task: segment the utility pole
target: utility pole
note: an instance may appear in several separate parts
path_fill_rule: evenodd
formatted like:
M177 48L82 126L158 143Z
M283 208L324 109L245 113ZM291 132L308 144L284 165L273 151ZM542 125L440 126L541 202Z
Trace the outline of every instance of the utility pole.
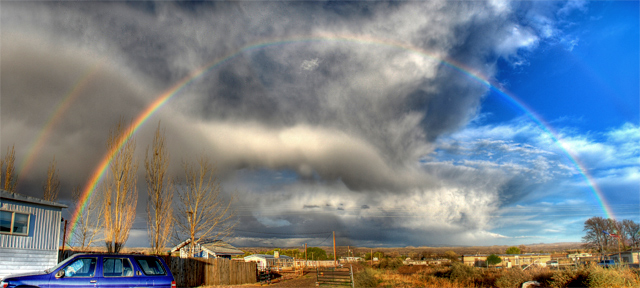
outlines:
M333 231L333 244L334 260L334 266L338 267L337 261L336 244L335 235L335 231Z
M305 268L307 265L307 260L308 262L307 253L307 244L306 242L304 246L305 248L305 253L304 251L305 255Z
M66 240L67 228L67 221L68 220L64 219L64 224L63 239L62 252L64 258L64 253Z
M371 256L370 257L371 265L373 268L373 253L371 248Z

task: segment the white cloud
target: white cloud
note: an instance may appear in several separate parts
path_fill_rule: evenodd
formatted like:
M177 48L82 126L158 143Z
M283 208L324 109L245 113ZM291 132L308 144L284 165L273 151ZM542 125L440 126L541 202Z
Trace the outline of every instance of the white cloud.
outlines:
M506 56L507 59L508 55L513 55L517 54L517 49L530 49L534 48L537 44L539 40L535 33L534 33L525 27L513 26L509 34L497 47L497 52L501 54Z
M301 65L300 68L306 71L312 71L318 68L320 62L319 58L313 58L315 59L308 60L304 60Z

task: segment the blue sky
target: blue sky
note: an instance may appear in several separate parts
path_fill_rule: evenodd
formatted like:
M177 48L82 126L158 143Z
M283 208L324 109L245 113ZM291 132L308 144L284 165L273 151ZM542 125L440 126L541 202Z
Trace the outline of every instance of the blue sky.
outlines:
M18 192L37 197L49 162L56 156L63 188L60 201L75 209L70 196L72 187L85 184L103 155L108 131L119 118L133 119L170 87L197 69L231 55L237 55L196 78L157 111L136 131L137 157L141 162L159 120L166 130L171 159L170 173L180 182L181 163L203 155L215 161L226 194L237 190L234 205L238 223L232 242L238 246L295 247L304 244L325 246L328 233L336 230L340 245L375 246L508 245L581 241L584 220L594 216L605 216L601 203L583 174L588 174L616 218L640 221L640 138L639 5L637 1L497 1L325 2L262 1L258 2L87 2L3 2L1 13L1 147L15 145L17 162L34 158L34 167L22 174ZM139 211L127 246L146 246L144 169L138 169ZM53 115L61 116L40 151L30 150ZM67 110L53 111L82 79L87 79ZM460 66L454 69L441 58ZM485 77L481 82L468 73Z

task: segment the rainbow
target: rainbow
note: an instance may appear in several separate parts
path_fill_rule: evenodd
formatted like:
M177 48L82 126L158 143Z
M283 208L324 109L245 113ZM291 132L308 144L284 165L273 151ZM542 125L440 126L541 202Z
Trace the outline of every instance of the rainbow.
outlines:
M590 174L585 167L579 160L575 153L562 141L558 133L553 130L552 126L544 121L543 118L535 114L532 109L531 109L514 95L506 92L506 89L499 89L494 86L490 86L490 89L495 92L515 106L524 111L528 117L550 136L553 141L574 165L578 170L581 176L585 181L595 196L601 208L602 212L606 218L616 219L610 206L604 197L602 192L597 185Z
M432 53L409 44L393 40L374 38L369 36L345 34L318 34L308 37L297 37L259 42L245 46L235 51L208 63L193 71L162 93L134 119L130 126L128 134L120 137L118 143L113 150L108 152L102 159L83 189L80 200L81 204L72 217L72 230L75 230L79 216L84 209L88 199L91 195L103 176L109 164L116 153L141 126L152 115L174 96L199 77L245 53L263 48L305 42L309 43L318 42L335 42L358 43L383 46L406 50L438 61L442 64L458 71L481 83L526 113L526 115L551 136L554 141L567 156L576 166L600 203L604 214L609 218L613 218L613 214L596 184L585 168L577 159L574 154L562 145L557 134L552 130L550 125L545 122L516 97L493 85L488 78L451 59L438 57Z
M65 113L76 98L77 98L99 70L99 69L104 63L104 59L87 69L86 73L81 76L71 88L65 97L59 102L43 128L36 138L28 148L26 156L18 168L18 179L16 182L16 190L23 178L19 176L28 174L32 167L39 153L50 136L54 128L60 121Z

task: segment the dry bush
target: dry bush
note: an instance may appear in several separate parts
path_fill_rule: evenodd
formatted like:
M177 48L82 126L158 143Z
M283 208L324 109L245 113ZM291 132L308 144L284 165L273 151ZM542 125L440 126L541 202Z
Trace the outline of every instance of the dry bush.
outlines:
M458 262L454 262L451 266L450 272L447 274L448 278L452 280L463 281L471 281L473 282L478 274L477 268L473 267Z
M640 287L640 279L638 278L638 274L633 271L627 267L607 268L603 268L595 266L589 268L589 273L587 280L588 287Z
M489 269L478 269L479 274L475 281L476 286L481 287L494 287L496 282L499 277L501 277L504 272L503 270Z
M531 280L531 275L527 272L517 268L515 269L505 269L501 276L496 279L495 286L501 288L520 287L522 283L526 282Z
M376 287L381 281L379 278L379 272L371 268L366 268L360 272L356 273L354 276L355 287Z
M446 288L461 287L477 287L473 281L457 280L451 280L448 278L439 277L434 274L435 270L431 270L431 273L418 273L410 275L401 275L392 271L387 271L381 274L382 282L385 287L442 287Z
M378 265L378 268L383 269L391 269L395 270L404 265L402 260L398 258L383 258Z
M550 283L552 280L552 275L553 277L554 273L555 272L548 268L544 268L538 267L539 268L530 269L528 273L531 277L529 281L533 280L539 282L542 286L543 287L551 287Z
M426 265L409 265L405 266L402 266L397 269L397 272L400 274L408 275L417 273L427 269L428 266Z
M474 282L470 281L464 281L452 280L445 278L440 278L433 275L427 275L421 279L418 285L414 285L413 287L431 287L435 288L440 287L446 288L461 287L482 287L480 286L476 286Z
M578 269L563 269L555 271L548 282L548 287L586 287L587 285L586 280L589 274L588 268L582 267Z
M367 285L360 285L356 282L359 287L374 287L378 285L388 287L497 287L501 288L508 287L521 287L522 283L529 281L538 281L542 287L640 287L640 270L623 267L605 269L595 266L588 266L570 269L553 270L540 267L523 270L517 268L511 269L485 269L469 266L459 263L454 263L450 266L441 265L435 266L424 266L419 269L408 269L404 267L398 271L370 269L368 277L374 280ZM411 270L412 273L399 273L405 270Z

